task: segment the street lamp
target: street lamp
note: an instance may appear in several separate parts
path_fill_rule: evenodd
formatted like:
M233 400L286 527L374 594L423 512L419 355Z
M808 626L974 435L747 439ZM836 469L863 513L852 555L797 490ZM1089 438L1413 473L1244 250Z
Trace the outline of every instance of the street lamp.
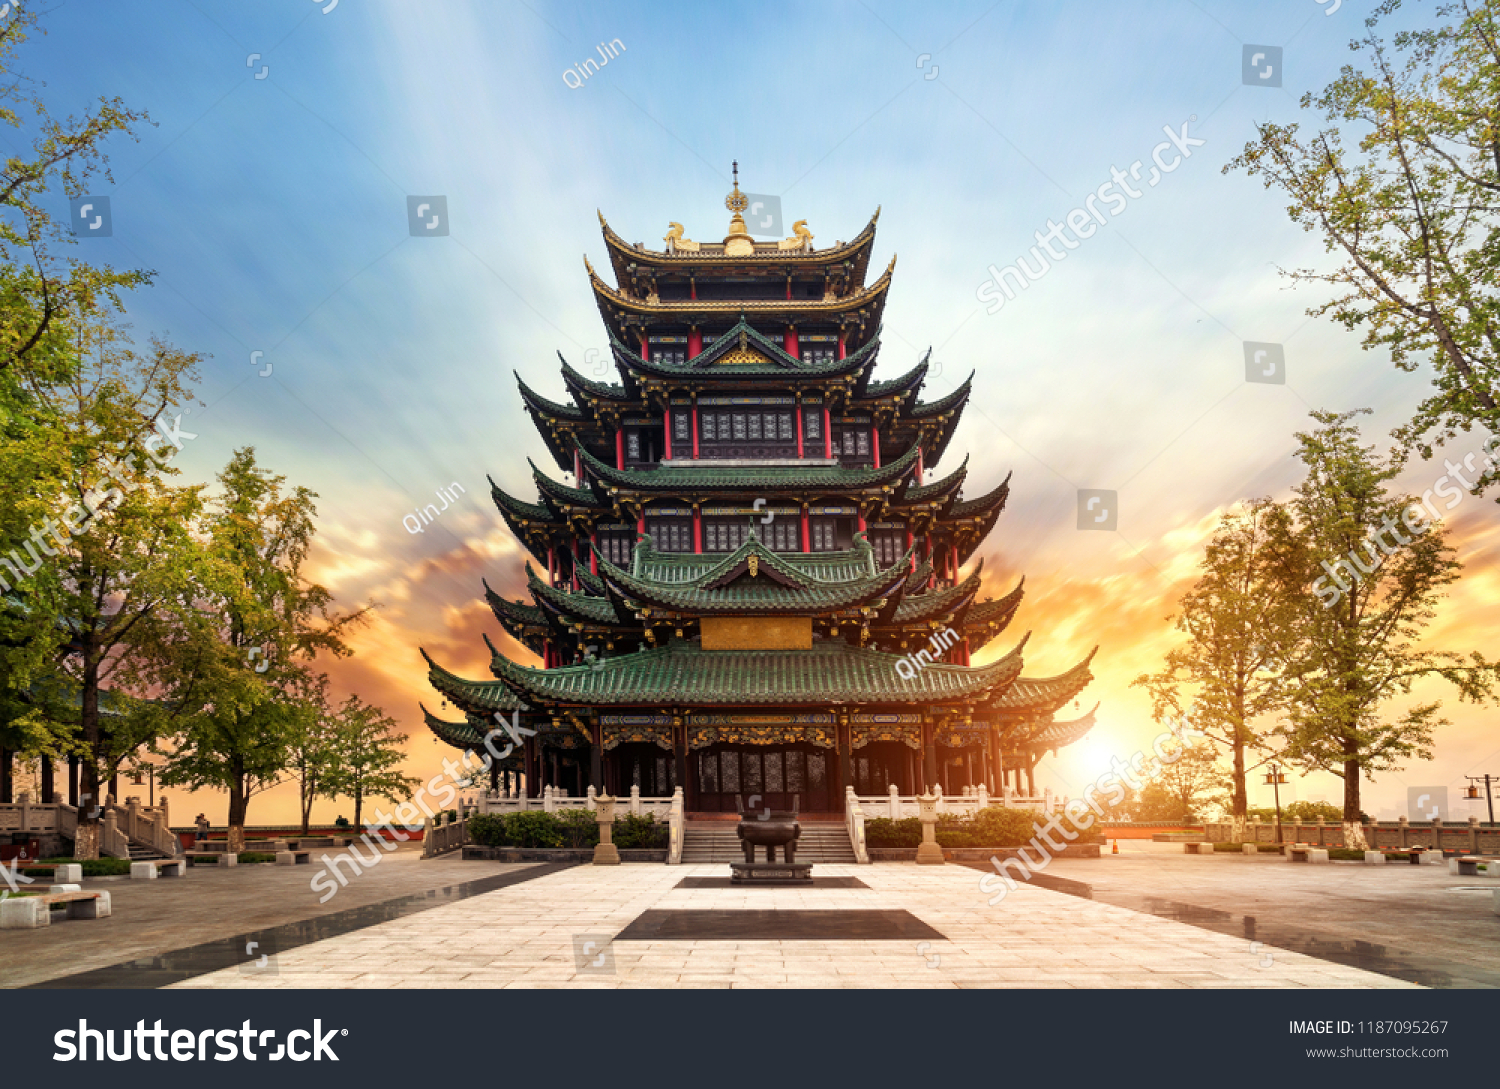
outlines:
M1279 786L1285 783L1286 779L1279 766L1271 763L1265 778L1266 785L1272 785L1275 799L1277 838L1278 843L1284 843L1284 838L1282 830L1282 817L1279 799Z
M1500 776L1485 775L1481 776L1464 776L1472 784L1466 788L1466 798L1476 801L1480 796L1477 788L1474 783L1483 782L1485 786L1485 797L1487 801L1489 817L1489 822L1492 826L1495 822L1491 784L1500 781Z

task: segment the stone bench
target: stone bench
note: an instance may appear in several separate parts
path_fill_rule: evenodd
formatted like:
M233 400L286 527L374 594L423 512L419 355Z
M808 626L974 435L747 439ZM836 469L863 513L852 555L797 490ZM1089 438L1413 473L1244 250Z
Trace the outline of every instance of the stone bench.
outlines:
M1214 853L1214 844L1205 842L1189 842L1184 844L1186 854L1191 854L1210 855Z
M1378 850L1367 850L1363 852L1363 862L1366 864L1379 865L1383 865L1387 863L1388 859L1386 854Z
M1297 844L1286 847L1286 854L1288 861L1306 863L1326 863L1330 862L1328 849Z
M275 865L282 865L311 864L312 850L282 850L275 853Z
M211 863L221 867L235 867L238 863L238 856L234 853L214 851L189 851L183 856L195 864L206 863Z
M110 892L83 892L74 884L55 886L48 894L35 896L9 897L0 902L0 929L32 929L51 925L51 912L54 907L66 907L69 919L93 919L109 917L112 913Z
M1248 855L1257 855L1260 853L1258 844L1253 842L1246 842L1241 845L1242 853Z
M1448 859L1449 870L1450 874L1462 876L1481 876L1479 866L1484 865L1484 875L1492 877L1500 876L1500 864L1494 860L1476 856L1465 855Z
M159 877L185 877L187 872L187 863L184 858L154 860L132 861L130 867L130 879L155 879Z
M19 869L23 871L30 870L48 870L52 872L53 880L57 882L70 883L76 883L83 881L82 867L80 863L33 863L20 864Z

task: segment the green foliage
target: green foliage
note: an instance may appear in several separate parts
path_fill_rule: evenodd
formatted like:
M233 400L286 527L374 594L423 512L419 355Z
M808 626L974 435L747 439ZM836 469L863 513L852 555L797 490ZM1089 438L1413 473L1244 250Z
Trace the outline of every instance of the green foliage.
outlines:
M1455 686L1461 700L1482 703L1494 699L1498 666L1475 651L1467 656L1431 648L1425 637L1446 587L1458 579L1460 568L1438 524L1419 532L1402 513L1423 508L1410 497L1393 494L1387 485L1403 471L1399 453L1383 459L1362 443L1351 413L1318 412L1311 413L1321 427L1297 436L1308 476L1295 488L1285 550L1286 594L1299 608L1298 638L1284 650L1285 669L1292 683L1285 724L1279 729L1286 759L1305 770L1327 771L1345 779L1344 820L1358 818L1360 779L1385 770L1399 770L1409 759L1431 759L1433 731L1449 721L1439 716L1440 701L1405 701L1418 679L1439 676ZM1355 582L1344 573L1346 590L1339 594L1323 564L1353 556L1372 569ZM1393 699L1401 701L1399 710L1386 710ZM1401 523L1415 535L1394 532Z
M665 849L669 847L670 831L668 825L656 823L654 813L641 815L627 814L617 819L612 828L612 842L620 849Z
M352 798L354 805L354 825L361 826L364 799L380 797L396 803L409 799L420 781L399 771L397 766L406 759L403 744L407 735L399 732L397 722L380 708L365 703L357 696L349 696L334 714L332 724L336 757L325 779L325 793Z
M869 848L914 848L920 845L922 836L920 819L915 817L896 819L884 818L870 818L866 820L865 827L866 843Z
M238 853L237 858L239 863L246 864L254 864L275 863L275 853L243 851Z
M982 809L971 818L941 815L934 834L939 845L945 847L1013 847L1026 845L1036 834L1033 826L1046 823L1040 814L1030 810L994 806ZM886 818L869 818L865 825L866 845L873 848L916 848L922 841L921 821L917 816L893 820Z
M1287 196L1292 221L1319 236L1334 260L1282 273L1294 282L1323 285L1326 300L1308 311L1311 316L1330 315L1350 331L1363 330L1363 346L1407 372L1431 366L1433 391L1395 436L1430 459L1433 444L1477 426L1500 435L1496 377L1500 372L1500 289L1500 224L1495 197L1500 181L1496 133L1500 126L1500 3L1494 0L1441 4L1433 27L1396 33L1389 44L1375 35L1374 26L1399 7L1399 0L1383 0L1365 24L1372 29L1358 45L1369 70L1347 64L1321 94L1303 96L1301 107L1323 113L1321 129L1303 136L1297 124L1262 123L1257 136L1224 170L1241 169ZM1483 470L1482 486L1500 479L1491 467Z
M1136 677L1131 686L1144 687L1151 696L1157 722L1183 721L1213 744L1225 747L1230 760L1228 809L1242 814L1247 804L1246 753L1261 746L1262 732L1256 721L1284 706L1287 682L1281 667L1281 648L1290 641L1297 611L1283 591L1281 568L1287 510L1266 498L1224 514L1204 552L1199 580L1182 598L1174 625L1186 640L1168 652L1161 671ZM1213 754L1199 751L1169 767L1164 782L1149 799L1143 790L1141 804L1156 816L1131 815L1138 820L1177 819L1194 808L1219 772L1212 770Z
M82 867L82 875L86 878L129 875L131 860L104 857L95 859L62 858L42 860L38 861L78 864ZM32 870L23 868L21 872L34 877L52 877L52 870Z
M467 823L470 836L476 844L493 847L558 848L592 848L599 842L598 829L592 810L570 808L551 814L541 811L528 811L504 814L477 814L469 817ZM612 842L621 849L663 849L668 846L670 831L666 825L657 823L653 814L638 816L627 814L617 818L612 830Z

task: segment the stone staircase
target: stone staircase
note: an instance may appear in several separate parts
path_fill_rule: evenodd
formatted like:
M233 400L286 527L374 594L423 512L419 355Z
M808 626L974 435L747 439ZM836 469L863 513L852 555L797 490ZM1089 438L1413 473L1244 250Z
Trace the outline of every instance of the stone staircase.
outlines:
M725 863L745 860L740 841L736 836L736 821L700 821L688 820L685 824L682 864ZM854 864L856 859L843 822L803 821L795 855L797 862ZM764 848L757 850L757 861L764 860Z

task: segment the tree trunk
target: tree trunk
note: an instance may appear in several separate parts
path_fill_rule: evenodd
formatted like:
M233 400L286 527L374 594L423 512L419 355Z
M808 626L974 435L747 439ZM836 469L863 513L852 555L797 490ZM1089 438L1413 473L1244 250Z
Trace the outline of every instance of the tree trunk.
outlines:
M248 800L245 794L242 761L235 759L232 764L233 773L229 795L229 803L227 823L227 851L237 854L245 850L245 827L247 804Z
M85 633L82 652L86 663L80 688L80 729L86 750L81 761L80 791L74 852L74 859L91 860L99 858L101 807L103 803L99 766L100 752L102 742L98 709L99 686L98 681L98 663L90 635Z
M361 820L362 800L362 789L356 785L353 793L354 807L354 815L353 828L356 830L362 828Z
M312 805L312 793L305 778L301 785L301 832L304 837L309 834L310 812Z
M14 802L12 781L13 755L12 750L0 746L0 803L10 803Z
M1344 846L1351 849L1368 850L1368 845L1365 838L1360 803L1360 763L1358 759L1349 759L1344 762L1344 799L1343 826Z

